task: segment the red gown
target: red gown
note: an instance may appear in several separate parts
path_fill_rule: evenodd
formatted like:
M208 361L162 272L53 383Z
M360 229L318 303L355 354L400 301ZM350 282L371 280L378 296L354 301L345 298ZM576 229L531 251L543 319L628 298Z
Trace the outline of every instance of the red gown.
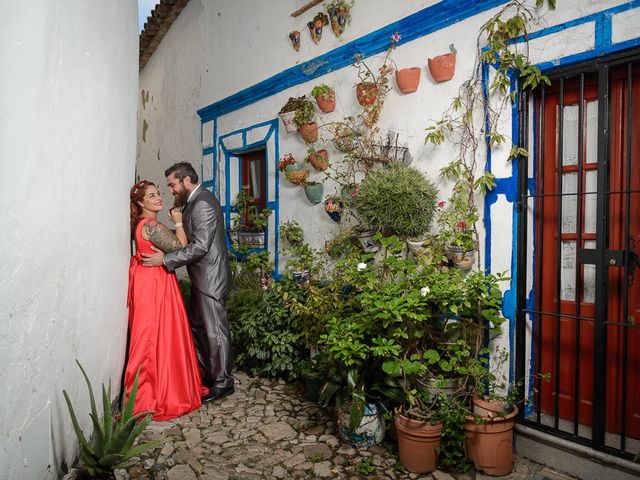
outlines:
M128 296L130 343L124 382L127 393L131 390L137 370L140 369L134 412L154 411L153 420L168 420L197 409L201 404L201 395L207 391L202 387L197 358L180 288L175 273L168 273L163 266L147 267L142 265L141 253L152 253L152 243L141 236L142 226L152 218L143 218L135 230L136 255L131 258L129 273L129 289Z

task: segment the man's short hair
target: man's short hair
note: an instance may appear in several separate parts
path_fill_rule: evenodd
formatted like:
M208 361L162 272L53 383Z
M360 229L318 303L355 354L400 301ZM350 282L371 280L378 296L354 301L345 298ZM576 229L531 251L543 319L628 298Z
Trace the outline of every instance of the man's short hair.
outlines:
M174 164L165 171L165 177L167 177L173 173L175 173L176 177L182 181L188 176L193 184L198 184L198 175L195 170L190 163L186 162L179 162Z

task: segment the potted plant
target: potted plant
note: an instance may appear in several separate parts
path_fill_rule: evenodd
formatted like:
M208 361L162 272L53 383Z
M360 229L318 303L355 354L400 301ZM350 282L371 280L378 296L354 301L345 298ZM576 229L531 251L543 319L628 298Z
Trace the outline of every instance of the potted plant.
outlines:
M279 171L285 173L295 171L301 168L290 152L283 157L279 160L278 167Z
M324 185L320 182L308 181L305 186L305 193L308 200L313 204L318 204L322 202L322 200L324 189Z
M351 16L350 11L355 1L348 2L344 0L334 0L324 4L324 6L329 15L332 30L337 37L341 36L347 24L350 24L351 20Z
M261 208L254 204L254 199L250 194L250 189L249 185L243 185L240 191L236 197L236 202L235 207L238 213L233 219L232 222L231 234L235 234L235 240L238 245L254 248L264 248L266 244L266 228L268 224L268 219L272 212L269 208Z
M354 199L354 206L362 223L371 229L392 233L404 238L413 237L427 232L430 228L436 205L437 188L420 171L399 163L394 163L386 168L370 172L360 185L358 192Z
M309 170L301 168L284 173L287 180L296 185L304 187L307 183L308 175L309 177Z
M328 159L328 153L326 149L316 150L312 145L308 145L308 154L305 160L307 163L311 164L316 171L322 171L326 170L329 166Z
M319 84L312 89L311 94L315 98L319 108L322 112L327 113L334 111L336 103L335 95L335 91L330 87L325 84Z
M295 113L298 110L302 108L307 100L305 95L299 97L290 97L286 103L279 112L279 115L286 129L287 133L292 133L297 130L297 126L294 121Z
M342 213L344 208L344 205L340 197L334 196L330 196L325 199L325 211L330 218L335 222L340 222Z
M318 129L317 125L313 120L315 116L315 110L312 103L306 99L301 106L296 112L294 117L294 121L303 140L308 143L313 143L317 141L318 137Z
M326 14L322 12L318 12L311 21L307 23L308 28L313 41L317 44L319 43L322 37L323 27L329 24L329 19Z
M475 229L475 224L479 218L476 207L469 202L471 196L463 194L459 190L454 192L448 203L440 200L437 205L438 211L436 216L439 229L439 237L445 247L445 253L454 266L463 271L469 271L473 265L477 248L477 233Z
M456 49L452 43L450 46L450 53L441 55L428 59L428 67L433 80L439 83L450 80L453 76L455 72L456 54Z
M384 98L390 89L388 76L394 71L393 61L389 58L395 48L395 44L399 41L401 37L399 33L395 33L391 38L391 42L377 74L364 62L360 56L356 56L356 61L354 65L357 69L360 82L356 84L356 96L359 103L366 108L370 108L369 113L371 118L367 121L372 124L376 123L379 116L379 109L381 109ZM372 108L377 106L379 108Z
M410 67L396 70L396 83L399 89L403 94L412 93L417 91L419 85L421 73L421 69L418 67Z

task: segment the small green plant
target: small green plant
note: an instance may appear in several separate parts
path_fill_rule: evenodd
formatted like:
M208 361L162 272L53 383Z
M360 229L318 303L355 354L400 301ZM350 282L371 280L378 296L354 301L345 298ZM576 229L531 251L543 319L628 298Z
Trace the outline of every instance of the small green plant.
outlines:
M243 185L240 191L236 197L236 207L238 215L233 218L233 223L232 230L236 232L264 232L268 224L268 219L272 213L272 209L264 208L260 209L255 203L255 199L251 196L249 185Z
M298 126L300 126L311 123L315 115L315 109L311 101L305 100L297 110L294 119L294 123Z
M372 462L372 461L371 457L363 457L357 467L358 472L363 475L369 475L374 472L375 468Z
M302 229L297 222L292 220L293 221L288 221L281 225L279 231L280 237L286 240L289 245L298 245L302 243L304 239L304 234Z
M289 97L288 101L282 108L278 113L281 114L289 112L296 111L302 108L307 101L306 97L307 96L303 95L299 97Z
M110 400L111 396L111 380L107 388L102 384L103 415L101 419L98 413L91 383L82 365L76 360L86 382L89 393L91 411L90 415L93 425L93 441L89 442L80 427L72 404L67 392L63 389L63 394L69 410L74 429L80 444L80 460L82 467L91 477L97 478L110 477L114 471L130 459L158 446L167 441L167 439L159 439L133 446L136 439L141 434L152 419L151 412L142 412L133 416L133 411L138 387L139 369L136 374L130 394L125 402L124 397L121 406L121 417L115 417L112 411Z
M334 94L334 90L330 87L325 84L319 84L312 89L311 94L314 97L319 97L327 101L331 99Z

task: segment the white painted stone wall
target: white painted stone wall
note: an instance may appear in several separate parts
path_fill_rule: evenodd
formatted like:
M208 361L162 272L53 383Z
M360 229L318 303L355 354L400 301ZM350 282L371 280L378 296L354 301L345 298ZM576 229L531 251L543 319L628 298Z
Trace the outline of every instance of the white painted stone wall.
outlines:
M149 91L157 99L171 98L167 109L146 108L139 111L152 128L163 127L156 136L138 144L138 171L151 178L161 178L163 169L175 159L155 155L158 151L171 152L176 159L203 159L195 111L236 93L293 66L310 60L418 11L436 4L436 0L394 2L393 9L385 0L356 0L352 13L353 21L339 40L327 26L319 46L311 41L306 24L321 7L317 6L296 19L289 16L301 2L291 1L260 3L249 0L191 0L142 73L140 89ZM476 36L481 25L500 8L495 8L398 47L392 57L399 68L417 66L422 67L421 82L418 92L404 96L395 87L388 95L379 125L383 131L390 130L400 133L400 140L408 145L416 166L439 184L442 199L449 197L451 185L438 179L439 169L454 157L451 146L432 147L424 144L425 130L431 120L439 118L472 70L476 53ZM228 133L277 118L277 113L290 96L309 95L313 86L323 82L337 89L337 107L334 113L318 116L322 124L359 112L355 96L356 70L346 67L274 95L220 117L217 123L218 138ZM293 218L303 226L306 237L314 248L321 249L337 228L324 212L322 205L310 205L302 190L280 178L280 223ZM595 45L594 21L533 40L531 44L532 59L537 62L546 62L593 49ZM492 240L491 255L491 271L511 273L513 237L513 207L503 194L491 207ZM538 30L629 3L629 0L561 0L555 12L542 7L540 21L531 31ZM426 58L447 52L450 43L454 43L458 53L455 77L450 82L435 84L426 68ZM621 42L639 37L636 26L639 15L638 8L612 16L612 42ZM299 161L305 157L305 146L297 134L287 134L281 126L279 140L280 156L291 152ZM510 177L511 165L507 160L508 147L493 152L493 170L497 177ZM190 93L179 97L175 88L167 88L162 83L177 71L185 80L179 88ZM293 29L301 30L301 48L298 53L289 45L288 34ZM504 134L511 135L511 112L507 110L502 117ZM509 327L506 321L501 345L509 347ZM330 159L339 155L329 142L319 144L329 149ZM481 252L484 258L484 226L480 224ZM375 66L381 61L379 55L366 61ZM333 194L334 188L327 182L324 194ZM185 125L195 125L193 131L184 131ZM310 179L320 179L322 174L312 173ZM328 139L330 134L325 130L320 134ZM208 126L203 130L211 135L212 129Z
M24 2L0 2L0 169L2 173L0 196L4 232L0 244L5 253L0 284L0 479L30 480L59 478L61 465L73 463L79 450L61 390L68 390L86 432L91 432L87 390L74 360L79 358L96 387L111 378L117 394L124 360L127 324L126 302L130 248L128 194L134 177L136 94L138 75L137 7L135 0L112 2L89 2L85 0L34 1Z

